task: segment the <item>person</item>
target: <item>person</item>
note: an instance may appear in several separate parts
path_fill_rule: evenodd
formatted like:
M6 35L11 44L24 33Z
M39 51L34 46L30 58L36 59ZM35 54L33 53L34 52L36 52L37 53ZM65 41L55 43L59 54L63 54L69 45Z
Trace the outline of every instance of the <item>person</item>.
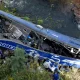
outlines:
M0 59L2 56L2 50L0 48Z
M70 70L69 66L68 66L64 63L65 64L61 65L60 70L61 71L69 72Z
M58 72L60 72L59 67L59 63L57 62L53 62L49 65L52 66L50 68L53 73L57 68Z
M59 72L57 68L56 68L53 75L53 80L60 80Z
M1 59L5 59L5 56L2 50L0 48L0 57Z
M47 71L48 69L49 71L51 62L50 60L46 60L43 64L43 65Z

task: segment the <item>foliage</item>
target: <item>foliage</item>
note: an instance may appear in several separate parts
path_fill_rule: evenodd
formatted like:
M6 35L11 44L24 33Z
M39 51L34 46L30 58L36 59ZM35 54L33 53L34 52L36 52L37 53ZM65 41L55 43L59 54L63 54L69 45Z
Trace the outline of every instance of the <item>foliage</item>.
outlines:
M24 50L17 48L16 49L14 52L14 56L11 57L11 68L12 74L16 73L20 73L18 72L26 68L25 63L26 57L25 59Z
M6 62L2 64L0 64L0 80L48 80L46 79L51 80L49 73L50 75L50 73L46 71L45 71L41 73L41 72L37 70L37 67L36 69L29 67L28 68L26 64L25 63L26 60L25 55L25 53L24 55L25 51L21 49L17 48L16 49L14 52L14 56L9 57L11 58L6 58L5 60ZM34 65L34 61L33 63L31 63L35 66L37 65L37 63Z
M6 11L4 10L6 10L6 6L5 8L4 3L0 3L0 10Z
M17 11L17 9L16 8L12 8L11 12L14 13L18 12Z
M43 20L42 19L38 19L37 22L37 24L42 25L43 24Z
M36 63L31 63L33 67L28 68L25 64L25 60L26 60L24 53L24 50L17 48L14 53L14 56L10 57L12 58L7 58L5 59L6 63L2 64L1 64L3 61L4 60L0 60L0 76L0 80L51 80L51 78L49 74L49 72L43 71L45 72L41 73L38 71L37 70L37 63L35 64ZM77 69L77 72L76 69L73 69L73 70L70 71L72 72L66 72L62 71L61 74L61 78L62 76L63 80L80 80L80 73ZM9 11L8 8L4 7L4 4L0 4L0 10L2 10L8 12L12 14L15 14L16 13L16 9L15 8L11 10L12 12ZM62 4L61 5L65 4L64 5L67 3L73 1L71 0L60 0L58 1ZM42 25L43 24L43 20L42 19L38 19L37 22L38 24ZM30 21L30 18L28 17L23 17L23 19ZM49 0L52 5L56 0ZM76 2L77 4L77 1L75 0ZM76 71L72 71L74 70L75 70Z
M47 80L45 79L51 80L49 74L46 72L42 73L38 72L29 72L32 70L25 70L27 71L22 71L18 74L16 74L16 79L14 76L14 80L27 80L25 79L30 80Z
M63 79L64 80L80 80L80 70L76 68L73 68L69 71L71 72L66 72L62 71L61 74L61 75Z
M6 6L3 2L1 3L0 4L0 10L10 13L14 15L18 15L19 14L15 14L17 13L17 9L15 8L10 9L7 7Z
M30 21L30 18L28 17L21 17L24 19L28 21Z
M33 62L33 60L30 61L31 64L30 67L27 67L26 63L25 63L28 59L26 55L26 58L24 53L26 52L24 50L17 48L16 49L14 52L14 56L9 57L11 58L6 58L5 61L6 62L2 64L2 62L5 60L0 59L0 80L51 80L51 75L50 77L51 73L44 70L42 71L44 72L40 72L37 68L38 66L37 65L37 61L35 58ZM60 75L61 73L61 77L62 79L60 80L80 80L80 70L78 69L72 68L70 72L67 72L61 71ZM33 67L31 67L32 64Z

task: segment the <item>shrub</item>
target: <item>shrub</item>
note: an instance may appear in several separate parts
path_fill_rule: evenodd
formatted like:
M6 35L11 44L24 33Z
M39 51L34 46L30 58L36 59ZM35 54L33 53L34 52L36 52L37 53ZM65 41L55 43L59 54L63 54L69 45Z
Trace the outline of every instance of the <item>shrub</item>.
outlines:
M38 19L37 22L37 24L42 25L43 24L43 20L42 19Z
M72 70L68 72L64 72L64 71L61 72L61 76L63 79L64 80L80 80L80 73L79 69L75 68L72 68Z
M12 10L13 13L16 13L17 11L16 7L15 9L14 7Z
M50 75L49 77L49 72L45 71L44 70L41 74L37 69L35 70L34 68L32 69L28 67L27 66L25 63L26 59L25 56L24 52L25 54L25 51L21 49L17 48L16 49L14 52L14 56L13 56L9 58L7 58L5 59L6 63L4 63L1 65L0 66L0 80L48 80L46 79L51 80ZM37 64L36 62L35 65ZM34 64L33 62L32 64Z
M24 17L22 18L28 21L30 21L30 18L28 17Z

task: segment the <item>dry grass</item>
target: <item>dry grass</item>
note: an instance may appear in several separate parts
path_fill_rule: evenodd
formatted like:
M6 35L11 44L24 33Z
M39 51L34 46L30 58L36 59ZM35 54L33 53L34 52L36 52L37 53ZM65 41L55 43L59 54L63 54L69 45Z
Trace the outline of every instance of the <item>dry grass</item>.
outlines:
M72 68L73 69L69 72L61 72L61 77L62 75L63 80L80 80L80 69Z

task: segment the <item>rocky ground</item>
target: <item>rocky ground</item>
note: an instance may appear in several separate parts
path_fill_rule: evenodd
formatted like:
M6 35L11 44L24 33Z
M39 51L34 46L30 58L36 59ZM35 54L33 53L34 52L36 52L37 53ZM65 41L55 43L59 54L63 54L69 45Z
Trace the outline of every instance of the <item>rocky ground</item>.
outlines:
M78 38L80 37L80 30L79 30L75 19L72 10L71 12L71 7L66 5L66 7L62 6L59 5L58 2L53 3L55 4L50 5L47 1L48 0L23 0L25 1L21 0L4 0L6 4L8 4L9 7L13 7L17 9L19 14L22 16L27 16L31 19L32 19L34 23L38 23L37 22L38 19L43 20L42 26L43 25L45 27L50 28L57 31L67 35L72 36Z

